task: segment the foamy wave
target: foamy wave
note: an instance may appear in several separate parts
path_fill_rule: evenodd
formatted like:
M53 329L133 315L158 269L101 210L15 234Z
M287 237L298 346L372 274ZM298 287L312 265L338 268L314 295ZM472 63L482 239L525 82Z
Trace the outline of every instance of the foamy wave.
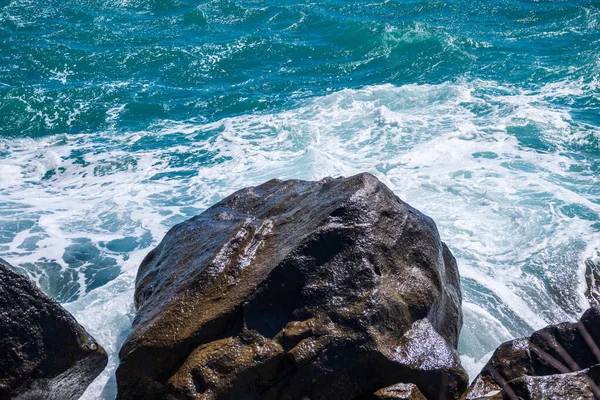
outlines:
M92 333L112 353L110 367L86 394L87 398L110 398L114 393L114 381L109 378L117 364L116 350L129 328L134 275L141 257L160 240L170 226L198 213L230 192L274 177L312 179L370 171L392 188L401 198L434 218L460 264L465 302L465 327L460 349L473 374L487 354L503 341L551 323L575 318L588 305L583 297L583 261L600 249L600 197L597 166L588 158L573 156L570 149L598 134L598 128L576 123L569 108L553 105L549 98L588 88L554 85L534 93L486 81L463 81L435 85L371 86L356 90L344 90L312 99L292 109L276 113L244 115L209 123L166 121L151 131L46 137L38 140L1 139L0 182L0 255L29 272L45 290L61 299ZM484 326L492 330L490 335L477 335Z

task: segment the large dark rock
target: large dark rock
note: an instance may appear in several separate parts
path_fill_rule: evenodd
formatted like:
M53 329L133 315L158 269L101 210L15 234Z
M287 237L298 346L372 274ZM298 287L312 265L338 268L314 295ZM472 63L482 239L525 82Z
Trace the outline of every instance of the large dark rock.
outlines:
M455 350L462 322L459 278L455 258L440 240L434 221L403 202L372 175L362 174L350 178L328 179L318 182L272 180L260 186L240 190L196 217L172 228L158 247L149 253L138 270L134 303L138 310L131 333L120 352L121 363L117 373L118 399L372 399L379 390L397 383L413 383L426 398L457 398L467 386L467 378Z
M573 400L587 398L594 398L594 394L600 398L600 370L598 364L600 364L600 309L595 306L586 311L578 323L564 323L550 326L535 332L528 338L522 338L504 343L497 349L490 360L468 389L463 398L471 400L489 397L511 399L558 399Z
M47 296L25 277L15 272L11 266L0 258L0 399L74 400L79 398L88 386L106 366L107 356L104 350L76 321L71 315L54 300Z

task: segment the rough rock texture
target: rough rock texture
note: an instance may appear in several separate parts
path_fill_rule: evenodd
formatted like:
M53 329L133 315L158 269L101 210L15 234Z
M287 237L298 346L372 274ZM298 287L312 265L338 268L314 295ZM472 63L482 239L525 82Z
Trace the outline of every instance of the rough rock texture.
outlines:
M374 395L374 400L426 400L417 387L413 384L400 383L378 390Z
M564 323L550 326L535 332L528 338L522 338L504 343L495 352L490 360L468 389L462 398L469 399L489 398L522 399L572 399L593 398L594 390L600 399L600 391L597 387L600 382L600 371L597 366L600 362L600 308L594 307L586 311L578 323Z
M107 362L107 356L104 350L76 321L66 310L36 287L31 281L14 271L10 265L0 259L0 399L58 399L63 400L78 399L87 387L104 368Z
M512 388L517 397L521 399L569 400L572 399L582 400L584 399L595 400L600 397L600 391L596 383L600 381L600 364L591 368L569 373L544 376L525 376L515 379L510 382Z
M403 202L371 174L361 174L350 178L328 179L318 182L272 180L260 186L240 190L196 217L172 228L158 247L149 253L138 270L135 297L138 312L131 333L120 352L121 364L117 373L118 399L344 399L371 399L378 390L397 383L414 383L426 398L457 398L467 386L467 378L455 350L462 321L458 270L453 255L440 240L434 221Z

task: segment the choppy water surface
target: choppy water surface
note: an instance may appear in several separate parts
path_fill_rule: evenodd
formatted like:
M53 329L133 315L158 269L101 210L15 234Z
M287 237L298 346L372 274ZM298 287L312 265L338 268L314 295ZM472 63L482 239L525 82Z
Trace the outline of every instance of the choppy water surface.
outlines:
M460 346L463 361L473 377L498 343L553 323L575 319L587 306L584 293L584 260L598 259L600 237L600 2L591 0L539 1L524 0L440 1L336 1L46 0L0 0L0 255L30 274L46 292L63 302L112 354L109 367L85 394L86 399L112 399L116 353L131 323L133 282L139 261L172 225L192 216L233 191L274 177L312 179L371 171L406 201L433 217L459 262L463 288L465 321Z

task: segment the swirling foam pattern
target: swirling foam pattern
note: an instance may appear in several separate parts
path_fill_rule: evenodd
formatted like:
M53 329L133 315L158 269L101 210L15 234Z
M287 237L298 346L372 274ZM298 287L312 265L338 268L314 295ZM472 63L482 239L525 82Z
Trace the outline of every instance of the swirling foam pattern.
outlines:
M588 306L584 294L584 261L600 259L600 3L591 0L535 1L524 0L440 1L350 1L50 0L0 0L0 254L34 278L46 292L63 302L112 354L108 370L86 391L85 399L113 399L117 351L131 323L133 284L138 263L172 225L194 215L233 191L274 177L312 179L370 171L392 188L399 196L435 219L442 235L458 259L463 282L465 323L459 349L470 374L475 374L498 343L528 333L547 324L574 319Z

